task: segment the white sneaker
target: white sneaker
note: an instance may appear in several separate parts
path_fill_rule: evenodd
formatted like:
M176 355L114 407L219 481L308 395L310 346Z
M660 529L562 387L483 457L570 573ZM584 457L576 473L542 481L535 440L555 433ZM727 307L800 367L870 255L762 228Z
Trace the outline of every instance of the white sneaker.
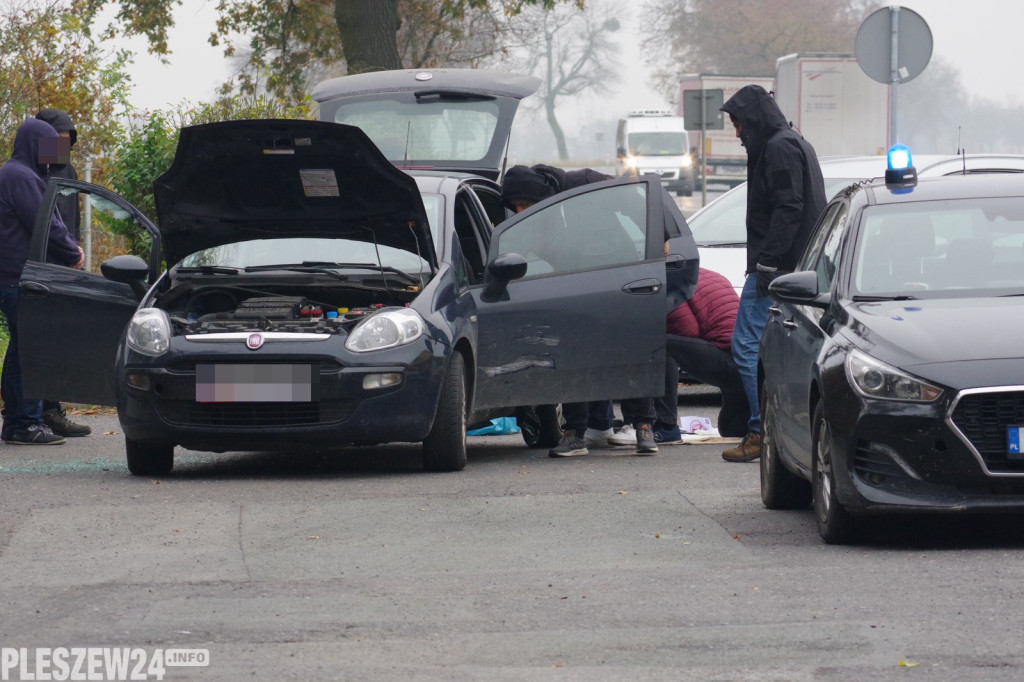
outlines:
M608 438L608 444L616 446L635 446L637 442L635 429L631 426L623 426Z
M614 434L614 430L610 428L605 430L592 429L588 427L585 432L584 437L585 445L589 448L604 448L611 447L609 444L609 438Z

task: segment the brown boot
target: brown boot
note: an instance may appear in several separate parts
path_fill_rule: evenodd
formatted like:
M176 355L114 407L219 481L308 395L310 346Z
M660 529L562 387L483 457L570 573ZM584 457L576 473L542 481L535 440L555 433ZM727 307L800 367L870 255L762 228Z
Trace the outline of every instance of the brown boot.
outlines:
M761 455L761 434L751 432L746 435L738 446L723 451L722 456L723 460L730 462L750 462L759 459Z

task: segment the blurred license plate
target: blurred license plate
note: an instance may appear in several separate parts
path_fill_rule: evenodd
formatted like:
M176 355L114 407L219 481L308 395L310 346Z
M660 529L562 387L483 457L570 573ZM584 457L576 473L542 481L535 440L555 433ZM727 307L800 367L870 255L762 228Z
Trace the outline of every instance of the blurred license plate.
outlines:
M1024 459L1024 453L1021 448L1024 437L1024 426L1010 426L1008 429L1008 455L1009 459Z
M231 402L312 402L318 398L319 372L313 365L303 364L207 364L196 366L196 401L202 403Z

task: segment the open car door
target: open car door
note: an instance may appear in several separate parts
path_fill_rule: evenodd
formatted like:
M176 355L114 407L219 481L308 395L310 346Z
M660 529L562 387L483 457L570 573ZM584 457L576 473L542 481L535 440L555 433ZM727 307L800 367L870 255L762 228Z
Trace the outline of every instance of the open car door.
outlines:
M68 179L51 178L36 218L28 259L20 281L19 317L18 324L21 365L26 397L99 405L116 405L115 358L119 341L144 292L134 291L130 285L107 280L103 275L45 262L52 216L59 198L74 196L83 212L88 209L95 223L118 224L127 229L140 228L150 235L152 246L148 283L152 284L158 275L160 243L157 229L139 210L114 193L92 184Z
M656 396L664 392L666 323L665 208L659 181L653 178L624 178L587 185L559 194L496 226L491 240L485 283L472 290L478 309L478 363L474 405L477 409L523 405Z

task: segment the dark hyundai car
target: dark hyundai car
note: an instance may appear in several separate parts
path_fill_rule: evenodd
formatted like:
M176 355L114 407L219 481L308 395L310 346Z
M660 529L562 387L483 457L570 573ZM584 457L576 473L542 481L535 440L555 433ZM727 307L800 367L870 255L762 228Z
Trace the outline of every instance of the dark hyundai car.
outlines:
M125 437L128 468L135 474L158 475L172 469L175 445L207 451L325 449L386 442L422 442L425 469L458 470L466 464L465 424L509 412L516 405L658 394L663 383L664 317L673 280L688 281L697 253L691 238L668 272L663 252L664 233L686 223L666 205L656 179L608 181L558 195L494 227L480 195L497 196L494 181L452 170L399 171L359 127L320 121L253 120L210 124L182 129L174 164L155 184L159 229L128 203L103 188L76 181L52 179L36 224L31 255L21 281L21 326L26 392L83 403L116 405ZM102 264L102 275L46 264L46 236L55 200L69 193L88 194L94 215L138 222L154 239L149 261L122 255ZM66 355L59 330L74 330L77 353Z
M1019 339L1024 318L1024 177L1018 174L960 175L914 181L903 177L898 167L889 172L889 181L850 187L830 201L796 272L780 277L769 287L775 301L760 349L762 420L761 495L769 509L800 508L812 502L820 535L828 543L849 542L870 515L884 512L1024 510L1024 353Z

